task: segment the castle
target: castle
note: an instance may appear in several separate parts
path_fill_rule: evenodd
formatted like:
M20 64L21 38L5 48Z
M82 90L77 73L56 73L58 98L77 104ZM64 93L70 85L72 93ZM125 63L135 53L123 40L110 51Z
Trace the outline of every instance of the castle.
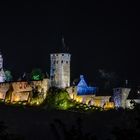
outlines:
M83 103L89 105L93 105L99 107L101 107L107 109L112 109L121 107L124 108L132 108L131 102L130 98L129 100L127 99L129 94L130 90L129 88L117 88L113 90L113 95L111 96L97 96L97 88L95 87L89 87L86 82L83 75L80 76L80 80L77 86L70 86L70 70L71 54L67 53L56 53L50 54L51 67L50 68L50 78L44 79L40 81L28 81L30 82L24 81L11 82L7 83L5 82L6 78L5 74L3 70L3 58L1 52L0 54L0 100L5 102L9 102L13 104L17 102L22 102L34 104L39 105L45 99L47 92L50 87L55 87L59 88L66 89L69 94L70 99L80 103ZM39 98L36 100L31 97L35 96L33 95L35 88L39 94ZM138 102L140 102L139 99Z

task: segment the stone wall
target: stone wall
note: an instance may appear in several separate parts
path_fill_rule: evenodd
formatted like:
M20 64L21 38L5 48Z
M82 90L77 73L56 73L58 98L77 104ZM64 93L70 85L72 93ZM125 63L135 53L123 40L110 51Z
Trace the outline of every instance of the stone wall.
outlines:
M51 54L50 56L51 60L51 67L50 72L51 84L52 86L60 88L65 88L70 86L70 63L71 55L66 53L59 53L55 54Z
M11 103L18 102L24 102L22 101L30 102L31 99L33 95L31 94L33 94L33 90L35 90L39 93L44 95L41 97L45 96L50 86L50 80L48 79L44 79L41 81L32 81L28 82L26 81L6 83L0 83L0 100L5 101L6 101L6 96L8 96L9 103L10 101Z
M116 106L114 106L114 102L110 102L110 100L111 96L103 96L87 95L77 95L77 87L69 87L68 89L67 87L67 92L68 92L71 99L76 101L77 102L86 104L90 106L91 105L104 108L107 109L112 109Z
M5 100L6 94L9 89L10 85L9 83L1 83L0 86L0 100Z

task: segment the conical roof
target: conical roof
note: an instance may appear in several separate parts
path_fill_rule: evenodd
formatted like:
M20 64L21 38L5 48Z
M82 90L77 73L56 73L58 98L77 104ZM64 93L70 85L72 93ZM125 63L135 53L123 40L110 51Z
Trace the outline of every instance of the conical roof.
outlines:
M83 75L80 75L80 81L77 86L80 87L88 87L87 83L86 83Z

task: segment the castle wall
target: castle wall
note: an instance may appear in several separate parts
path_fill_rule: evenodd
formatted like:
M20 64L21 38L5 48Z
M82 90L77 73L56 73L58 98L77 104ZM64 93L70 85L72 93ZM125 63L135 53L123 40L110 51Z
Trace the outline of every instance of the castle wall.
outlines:
M31 92L14 92L12 93L11 102L19 102L28 101L28 100L30 93Z
M69 94L70 99L75 100L77 102L89 105L92 105L97 107L101 107L105 109L113 109L115 107L114 102L110 102L110 100L111 96L103 96L87 95L77 95L77 87L71 87L67 88L67 91Z
M11 102L17 102L22 101L20 102L24 101L28 101L29 95L32 90L32 89L31 85L27 82L15 82L13 83L12 84L13 90L11 98Z
M11 103L15 102L30 101L29 98L31 93L33 93L33 89L37 87L37 91L40 93L44 94L44 98L50 86L50 80L48 79L44 79L41 81L32 81L28 82L24 81L18 82L4 83L0 83L0 98L1 100L5 100L6 98L6 94L7 94L9 90L10 92L10 101Z
M9 85L10 87L9 83L1 83L0 86L0 100L5 100L6 94L9 89Z

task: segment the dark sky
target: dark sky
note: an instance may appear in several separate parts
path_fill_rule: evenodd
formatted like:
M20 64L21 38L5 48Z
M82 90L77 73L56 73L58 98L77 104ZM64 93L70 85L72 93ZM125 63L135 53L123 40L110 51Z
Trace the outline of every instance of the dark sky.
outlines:
M115 72L124 79L128 79L133 82L138 83L140 82L140 66L139 58L140 56L139 48L140 44L139 37L140 39L140 25L139 4L132 1L128 2L129 1L124 2L120 1L108 0L101 1L97 0L92 1L92 3L85 2L75 3L69 3L65 1L48 3L18 3L8 2L4 0L0 2L0 48L3 54L4 60L4 68L10 70L18 76L25 71L30 72L32 68L40 68L44 71L49 72L50 63L49 58L49 54L56 51L60 45L62 34L65 38L66 45L69 47L69 51L72 55L72 60L71 64L72 68L72 79L79 77L80 74L84 74L90 81L94 82L98 69L104 69L110 72Z

